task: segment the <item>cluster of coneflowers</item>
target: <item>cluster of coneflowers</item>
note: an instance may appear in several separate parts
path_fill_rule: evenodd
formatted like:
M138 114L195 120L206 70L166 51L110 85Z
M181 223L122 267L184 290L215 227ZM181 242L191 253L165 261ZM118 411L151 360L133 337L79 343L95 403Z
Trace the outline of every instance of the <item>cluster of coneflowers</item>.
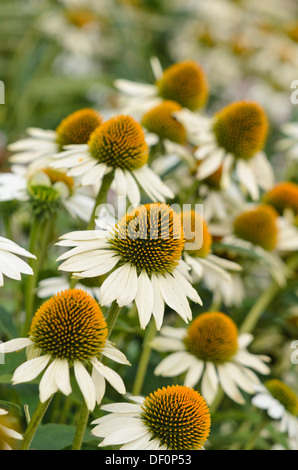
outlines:
M207 447L212 417L224 395L239 405L246 405L249 395L254 395L252 404L266 410L272 419L281 420L282 430L296 440L298 436L298 399L294 392L276 376L264 382L263 375L271 375L270 356L249 352L254 328L267 304L249 311L242 325L237 325L231 306L241 304L246 294L244 272L249 261L265 272L265 281L284 288L298 263L291 256L298 247L297 212L297 184L286 181L276 184L274 172L264 150L268 131L268 120L264 109L257 102L245 101L233 102L210 117L204 109L208 98L208 81L200 64L190 61L175 64L163 71L156 58L152 62L156 78L155 84L137 84L117 79L115 86L126 94L107 120L95 109L81 109L68 116L53 130L29 128L25 137L9 145L11 172L0 174L0 201L7 205L17 201L29 211L30 239L27 251L8 238L0 237L0 285L4 284L4 276L17 280L26 275L23 325L20 337L0 344L0 353L12 353L26 348L26 360L17 367L11 379L13 385L39 380L39 403L22 436L0 421L1 446L7 448L12 438L23 439L21 449L28 449L38 426L56 392L71 396L75 380L81 392L82 406L72 449L81 447L89 416L98 406L107 413L92 421L92 433L100 439L100 447L119 446L123 449L199 450ZM130 366L129 358L121 351L126 339L119 345L113 343L113 329L128 316L146 333L137 371L133 390L128 389L115 364ZM153 373L158 377L174 377L174 384L154 389L146 396L141 396L151 348L160 353L160 360ZM57 268L64 275L42 280L38 277L46 264L49 248L57 250ZM62 223L65 209L72 217L81 219L80 230L57 234L57 222ZM103 216L102 207L108 203L115 207L118 201L125 212L115 219ZM119 395L119 403L106 399L106 381ZM209 308L202 294L207 288L214 300ZM203 213L195 209L196 204L203 205Z

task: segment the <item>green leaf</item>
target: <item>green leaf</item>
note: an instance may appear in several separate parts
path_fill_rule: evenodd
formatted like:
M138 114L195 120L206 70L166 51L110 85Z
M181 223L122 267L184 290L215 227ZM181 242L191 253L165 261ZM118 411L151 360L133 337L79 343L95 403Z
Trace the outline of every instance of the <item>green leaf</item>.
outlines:
M61 450L67 447L72 445L75 433L75 426L71 426L62 424L47 423L39 426L32 443L31 449L36 450ZM89 429L85 434L84 442L95 438L91 436Z

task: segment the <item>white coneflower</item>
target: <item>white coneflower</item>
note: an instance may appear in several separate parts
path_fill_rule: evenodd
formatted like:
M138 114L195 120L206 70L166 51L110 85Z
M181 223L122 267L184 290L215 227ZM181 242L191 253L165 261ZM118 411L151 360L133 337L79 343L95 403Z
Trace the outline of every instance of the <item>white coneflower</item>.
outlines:
M12 418L9 417L7 410L0 408L0 450L12 450L13 446L13 440L22 440L23 436L18 432L14 428Z
M76 144L86 144L91 134L102 122L102 116L96 111L89 108L85 108L74 112L63 119L55 130L46 130L38 128L27 128L28 137L17 141L9 145L8 148L13 154L10 158L11 163L34 166L37 162L40 168L40 160L43 160L43 166L47 166L55 154L61 150L65 145Z
M44 167L29 172L23 167L12 168L12 173L0 173L0 201L29 201L38 210L45 211L47 205L56 207L60 204L70 213L73 218L78 217L87 222L89 221L91 216L94 205L94 199L83 193L82 188L78 188L73 178L67 176L65 172L53 170L52 168Z
M121 445L121 450L202 450L210 431L211 420L209 410L205 400L198 392L190 388L178 385L172 385L155 391L146 397L131 397L132 403L115 403L102 406L102 410L110 412L110 414L96 420L91 423L96 425L92 431L93 435L104 438L99 446Z
M32 275L33 273L32 268L25 262L18 257L21 256L30 258L34 258L36 257L12 241L4 237L0 237L0 286L3 286L4 282L4 276L17 280L21 280L21 274L27 274Z
M86 57L92 57L98 55L98 52L104 50L103 38L100 24L102 15L109 7L109 2L101 0L100 2L94 1L88 1L82 0L74 2L64 0L60 3L64 5L58 10L50 11L40 16L38 25L44 35L46 34L55 39L67 52L75 55L78 59Z
M192 154L192 151L187 144L187 137L185 127L175 118L174 113L182 110L182 108L176 101L170 100L165 100L150 109L141 116L141 123L147 133L147 141L151 147L158 145L158 155L154 157L153 163L154 167L157 165L164 168L173 163L173 157L176 164L180 161L185 161L189 166L193 167L196 161Z
M225 244L254 251L260 258L264 260L274 278L280 285L284 285L289 271L283 262L281 255L298 250L298 229L285 218L278 215L278 213L272 206L264 204L258 204L248 208L239 214L233 221L232 234L224 236L221 241L223 245Z
M31 381L44 371L39 386L40 402L45 402L55 393L59 390L67 396L71 393L70 374L70 369L73 365L76 380L89 410L93 410L96 403L100 403L105 392L105 383L106 379L120 394L125 394L125 386L120 376L114 371L103 364L99 359L101 355L112 359L121 364L129 364L124 354L114 347L108 339L108 332L107 325L100 307L93 297L79 289L71 289L61 292L43 303L34 316L29 333L29 338L20 338L11 340L0 345L0 351L7 354L27 347L27 361L20 365L15 371L12 378L13 385ZM92 376L88 371L88 367L92 368Z
M203 280L211 291L215 287L216 289L222 278L231 281L231 273L241 271L242 267L238 264L227 259L218 256L212 253L212 237L208 225L198 212L191 210L182 213L183 226L186 243L183 255L186 262L192 269L194 280ZM216 279L218 282L214 285Z
M298 449L298 399L297 395L290 387L280 380L276 379L271 379L264 383L265 384L256 388L257 393L255 395L252 399L252 404L261 409L266 410L268 415L273 419L279 421L279 428L281 432L288 433L290 439L296 442L296 449Z
M283 181L278 183L270 190L263 195L263 201L267 204L273 206L278 213L282 216L287 218L291 221L295 223L295 219L298 215L298 184L294 182L288 181Z
M163 71L158 59L155 57L151 59L151 64L155 79L155 84L136 83L128 80L118 79L114 82L116 87L123 95L120 100L120 105L122 105L127 112L138 111L146 111L165 100L169 100L177 102L181 106L194 111L203 107L207 101L209 89L205 73L200 65L196 61L187 60L174 64Z
M274 183L274 176L272 168L265 154L262 150L265 144L268 130L267 116L261 106L254 102L241 101L230 104L217 113L214 117L199 116L186 110L175 113L175 115L188 131L189 139L198 147L194 154L197 159L202 161L198 167L197 178L203 180L222 167L222 180L224 187L228 186L231 174L231 169L235 167L236 178L254 200L259 199L259 187L266 190L270 189Z
M56 169L67 168L69 176L79 176L82 185L100 184L104 176L108 173L113 172L113 181L112 185L119 196L127 196L133 205L138 205L140 201L140 193L138 185L145 191L152 200L159 200L163 201L167 198L174 198L173 193L147 165L149 151L141 125L130 116L121 115L113 117L104 123L94 131L86 145L75 145L65 146L65 151L57 154L51 166Z
M251 394L255 391L255 385L261 383L252 369L263 374L267 374L271 371L263 361L268 361L268 357L253 355L247 351L247 347L253 339L252 335L246 334L238 336L238 330L232 319L222 312L206 312L195 318L188 328L175 328L168 326L162 327L161 334L152 341L152 347L162 352L175 351L159 363L155 370L155 374L165 377L175 377L186 372L184 385L194 387L202 378L201 387L202 393L209 405L215 400L219 385L231 399L240 404L244 404L244 399L239 389Z
M64 235L58 245L63 246L73 246L74 248L62 255L58 260L65 260L59 269L72 273L77 279L90 278L109 273L101 287L100 297L102 305L107 305L116 300L119 306L129 305L134 299L138 310L141 327L145 328L153 314L158 329L162 326L165 303L182 317L187 322L193 317L187 298L201 304L200 297L188 280L187 272L188 266L182 261L181 257L184 245L184 237L180 217L167 204L155 204L140 205L130 213L126 214L120 221L109 230L101 230L74 232Z

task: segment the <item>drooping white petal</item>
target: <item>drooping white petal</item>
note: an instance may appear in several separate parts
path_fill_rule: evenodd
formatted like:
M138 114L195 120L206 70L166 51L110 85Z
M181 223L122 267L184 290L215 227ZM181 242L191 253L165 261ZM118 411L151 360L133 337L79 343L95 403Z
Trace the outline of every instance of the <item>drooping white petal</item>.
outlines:
M43 403L47 401L52 395L58 391L58 387L56 381L56 376L57 368L59 367L57 358L50 364L43 375L43 376L40 382L39 389L40 401Z
M107 341L102 351L101 351L104 356L108 357L113 360L119 363L123 364L130 365L129 361L128 360L124 354L115 347L108 341Z
M19 366L15 371L12 378L12 383L17 384L30 381L35 379L46 367L51 358L51 355L45 355L32 359L28 360Z
M130 274L130 264L126 263L118 268L114 271L106 278L101 287L101 304L106 305L111 303L120 296L125 288L128 279ZM123 295L121 296L122 300L123 300Z
M96 403L96 392L94 383L91 377L87 371L84 365L79 361L75 360L74 363L74 371L77 382L82 393L84 397L86 405L90 411L93 411Z
M206 400L207 402L211 404L214 400L216 396L218 389L218 378L216 370L214 364L210 362L207 362L206 365L205 370L203 374L202 381L202 394Z
M93 367L91 376L95 387L96 395L96 404L100 404L102 400L105 393L106 387L106 383L105 379L102 374L99 373L95 367Z
M121 394L125 394L126 393L126 389L123 381L119 374L114 371L108 367L104 365L95 358L91 360L92 365L96 368L98 372L104 376L105 378L112 386L116 390Z
M138 290L138 279L136 267L131 265L127 264L127 270L128 274L127 276L125 285L123 285L123 288L118 297L117 300L118 305L121 307L125 305L129 305L135 298L137 294Z
M70 382L69 365L67 360L65 359L57 359L55 360L56 364L56 369L55 378L56 384L58 388L64 395L68 396L71 392L72 391Z
M236 171L237 177L239 181L247 190L249 194L253 200L258 200L259 196L259 190L257 185L255 176L251 168L247 162L240 158L237 162L236 167Z
M204 368L204 362L199 360L194 360L193 363L189 368L186 374L184 382L184 385L193 388L198 383L202 375Z
M225 369L225 364L222 364L217 366L217 367L219 378L220 383L225 393L233 400L237 403L242 404L246 403L245 402L235 382L231 376L230 377L229 371Z
M156 375L160 375L164 377L170 377L177 376L184 372L191 366L193 361L191 356L188 352L184 351L179 351L171 354L161 361L155 369L154 372Z
M163 298L160 290L158 278L155 274L152 274L151 279L154 294L153 315L154 317L157 330L159 330L160 329L163 322L164 312L165 306Z
M150 320L153 309L154 303L154 292L153 287L149 278L146 271L143 269L140 274L138 278L138 291L135 300L138 311L140 323L142 329L146 328L146 327Z
M159 275L158 278L159 280L161 293L166 303L181 316L186 323L192 318L192 313L189 306L186 296L175 279L170 274L166 273L165 275Z

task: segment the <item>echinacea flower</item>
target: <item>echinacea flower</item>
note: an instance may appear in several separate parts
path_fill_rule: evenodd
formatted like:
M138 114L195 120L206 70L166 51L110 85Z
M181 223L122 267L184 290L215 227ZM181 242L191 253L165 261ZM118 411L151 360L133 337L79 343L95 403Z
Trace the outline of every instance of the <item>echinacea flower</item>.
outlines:
M208 97L209 89L205 73L202 68L197 62L190 60L186 60L172 65L163 71L161 65L156 57L151 60L152 67L155 78L155 84L136 83L128 80L118 79L115 82L116 89L129 96L121 100L127 111L138 110L146 111L165 100L176 101L181 107L193 110L198 110L204 106Z
M42 304L33 317L29 333L29 338L20 338L11 340L1 344L0 349L1 353L8 353L27 348L27 361L20 365L15 371L12 378L13 384L18 384L34 380L44 370L39 386L40 402L45 402L55 393L59 390L67 396L71 393L70 368L73 367L76 380L89 410L93 410L96 403L100 403L105 392L105 383L106 379L120 394L125 394L125 386L120 376L114 371L103 364L98 358L102 355L122 364L129 364L124 354L114 347L108 339L108 332L107 325L99 305L90 295L79 289L69 289L59 293ZM89 374L88 368L92 368L92 375Z
M266 381L263 385L256 388L256 393L252 399L252 404L258 408L266 410L269 417L275 420L279 421L279 428L281 432L288 433L289 438L296 441L296 448L298 448L298 398L296 393L287 385L279 379L273 379Z
M244 404L244 399L239 389L251 394L255 391L254 385L261 383L252 369L262 374L267 374L271 371L265 363L269 358L252 354L247 351L247 347L254 338L249 334L238 335L238 328L232 319L222 312L208 312L200 315L194 319L187 329L167 326L162 328L160 336L156 336L151 344L154 349L162 352L175 351L159 363L155 370L155 374L165 377L175 377L185 373L184 386L193 387L202 379L201 384L202 393L209 405L213 402L220 386L231 399L240 404Z
M182 212L183 227L186 241L183 257L186 262L192 269L194 281L203 279L207 286L213 292L213 287L217 288L223 278L228 281L231 281L231 275L230 271L234 272L238 272L243 269L239 264L216 255L212 251L212 237L207 223L199 213L193 210ZM219 282L214 285L216 279Z
M0 173L0 201L27 201L31 206L36 216L43 216L56 210L62 205L70 215L75 218L78 217L82 220L89 222L94 205L94 199L87 194L84 193L82 188L78 187L73 177L67 176L65 172L42 166L38 169L27 171L23 166L17 168L13 167L11 173Z
M7 410L0 408L0 450L12 450L13 446L13 440L22 440L23 436L18 432L14 428L14 420L9 415Z
M0 286L3 286L4 282L4 275L12 279L21 280L21 274L25 274L32 275L33 271L31 267L18 256L21 256L31 258L35 258L35 256L24 249L12 241L4 237L0 237Z
M234 218L233 224L232 233L223 237L221 241L224 244L233 245L236 247L252 250L264 260L274 278L280 285L284 285L289 271L282 260L281 255L285 253L289 253L298 249L298 229L293 225L284 217L280 216L272 206L265 204L258 204L248 208Z
M164 202L139 206L122 218L119 223L106 230L72 232L61 237L60 246L73 246L74 248L59 257L58 260L66 260L60 265L59 270L70 272L78 279L90 278L102 275L108 274L100 289L101 305L109 305L115 300L120 307L128 305L135 300L139 316L141 328L145 328L153 314L158 330L161 326L163 321L165 303L176 312L187 322L193 317L187 298L201 304L201 299L188 280L187 272L188 268L181 258L184 245L184 238L180 216Z
M96 425L92 431L93 435L105 438L98 446L121 445L121 450L202 450L209 435L211 422L209 410L205 400L198 392L188 387L176 385L161 388L145 397L131 397L132 403L115 403L102 406L101 409L111 413L92 422Z
M103 16L111 6L109 1L103 0L99 2L94 0L84 0L68 1L64 0L58 3L62 4L62 8L48 11L41 15L38 22L38 26L42 33L47 35L56 40L59 45L69 54L73 55L76 59L77 69L80 65L80 61L97 57L100 54L104 54L107 46L107 42L100 23L107 21Z
M298 216L298 186L295 182L285 181L277 184L270 190L263 195L263 201L268 204L274 207L277 212L281 215L291 214L294 219Z
M105 174L113 172L113 184L117 194L121 196L127 196L133 205L139 205L140 198L139 184L152 200L159 200L164 201L166 197L175 197L170 190L152 170L147 165L149 151L141 125L133 117L121 115L113 117L104 123L93 132L87 144L83 145L74 145L64 146L65 150L57 154L51 166L56 169L67 168L69 176L79 176L82 186L93 184L100 184Z
M274 176L272 168L263 150L268 132L268 124L267 117L262 107L254 102L241 101L232 103L218 112L213 117L199 116L186 110L175 113L175 115L188 131L189 140L198 147L194 154L197 159L202 161L198 167L197 178L203 180L212 174L222 166L224 187L229 184L231 169L235 168L236 179L247 191L254 201L259 198L259 187L266 190L270 189L274 182Z
M102 122L102 117L97 111L89 108L85 108L74 112L63 119L55 130L46 130L38 128L27 128L28 137L17 141L9 145L8 148L13 154L9 159L13 163L24 165L40 165L40 160L44 161L43 165L47 166L55 154L61 150L65 145L76 144L86 144L91 134Z
M169 100L165 100L160 103L147 110L141 117L141 123L147 133L147 142L154 147L158 143L159 155L154 157L154 168L156 165L156 160L158 161L157 165L164 167L167 165L172 163L173 158L175 158L179 161L185 161L190 167L194 166L196 160L194 158L190 149L187 145L187 137L185 128L175 117L175 112L181 111L182 107L175 101Z

